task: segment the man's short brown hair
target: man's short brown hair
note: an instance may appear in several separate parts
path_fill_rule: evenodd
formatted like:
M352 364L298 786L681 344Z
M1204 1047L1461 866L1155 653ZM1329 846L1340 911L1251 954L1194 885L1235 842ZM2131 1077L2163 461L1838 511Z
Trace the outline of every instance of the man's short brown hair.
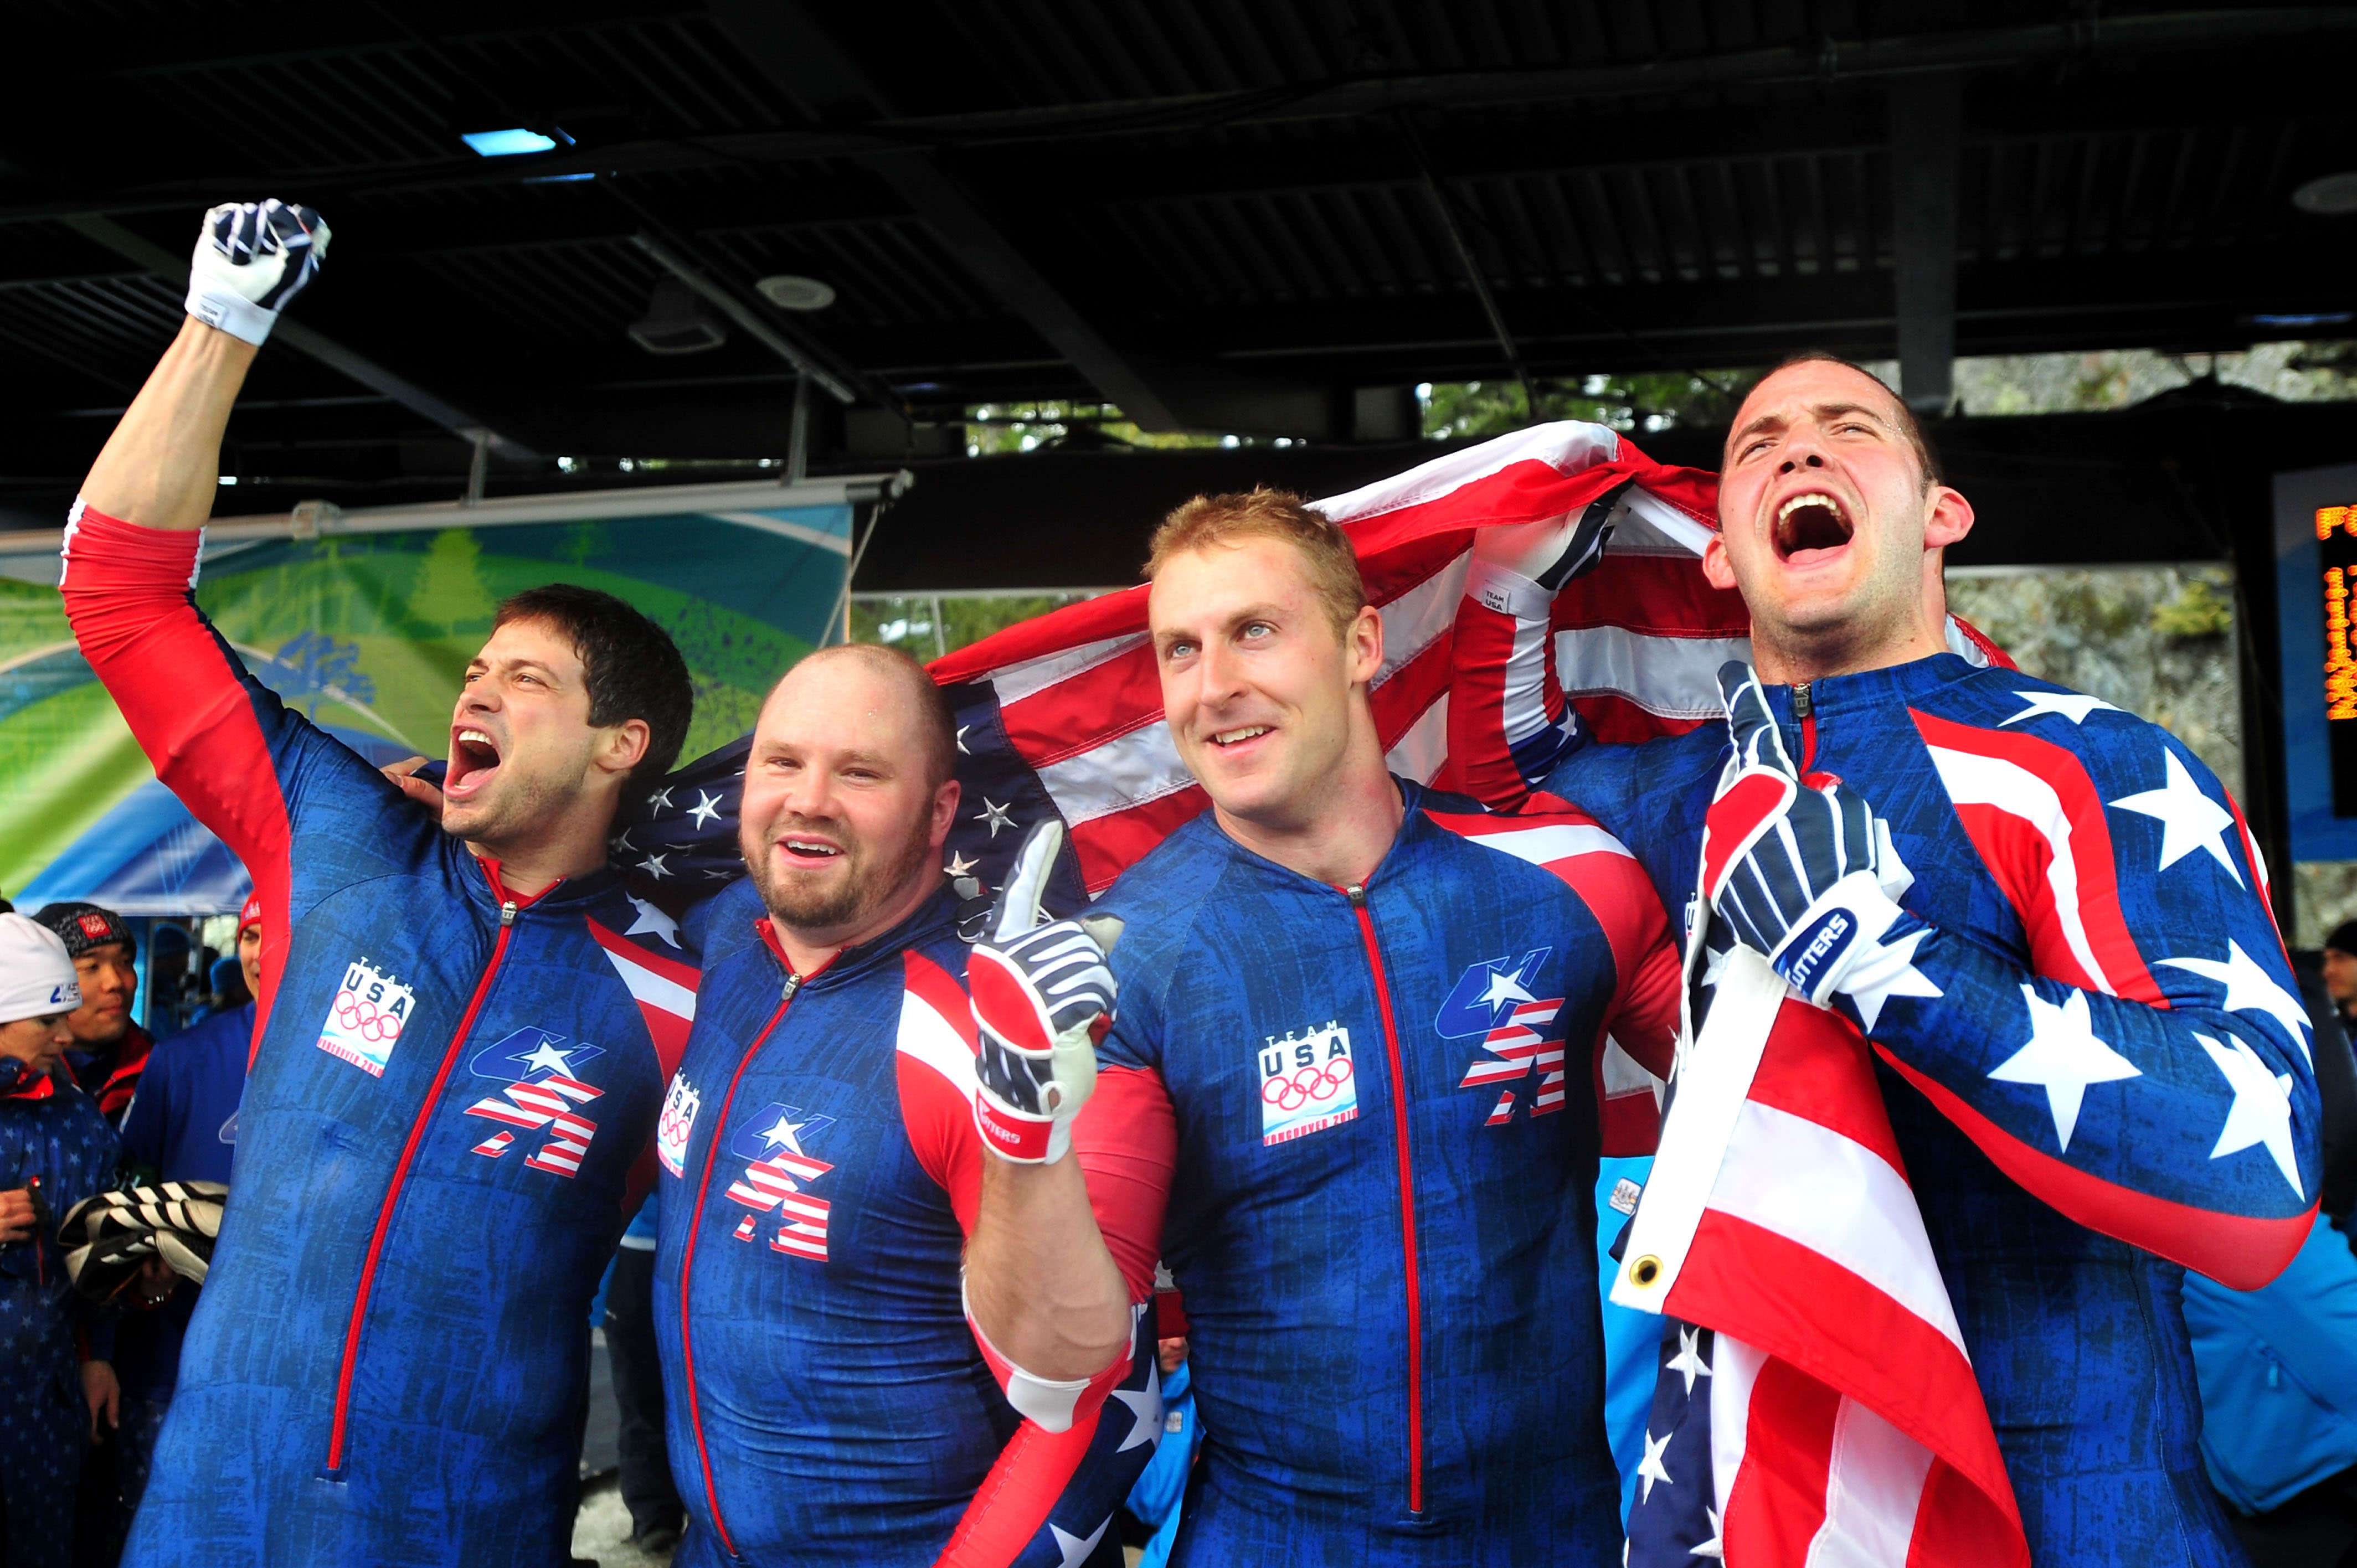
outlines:
M1297 495L1260 487L1249 492L1195 497L1172 511L1154 533L1144 575L1150 582L1174 555L1239 544L1250 539L1273 539L1291 545L1301 554L1311 590L1325 606L1339 638L1344 634L1369 600L1349 536Z
M1924 490L1944 482L1936 449L1903 397L1866 367L1825 349L1804 349L1787 356L1759 379L1762 381L1785 369L1806 363L1824 362L1848 369L1882 387L1890 399L1896 416L1896 423L1917 456Z

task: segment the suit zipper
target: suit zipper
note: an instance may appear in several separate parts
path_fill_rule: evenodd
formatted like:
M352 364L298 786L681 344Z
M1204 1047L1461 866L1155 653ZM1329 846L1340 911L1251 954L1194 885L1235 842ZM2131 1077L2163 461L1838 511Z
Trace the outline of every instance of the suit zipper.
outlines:
M786 1015L804 980L789 970L781 987L780 1002L770 1019L741 1056L713 1125L683 1254L679 1297L681 1337L689 1412L713 1526L723 1548L733 1561L738 1554L722 1515L716 1491L716 1483L702 1423L692 1333L690 1305L694 1265L704 1212L723 1131L744 1072Z
M370 1242L348 1327L339 1373L326 1474L337 1477L344 1465L350 1394L363 1325L392 1220L417 1148L500 968L520 909L553 890L556 884L524 900L505 896L500 886L495 862L483 863L494 892L501 896L500 928L492 951L418 1112L384 1195Z
M1803 744L1800 768L1804 774L1812 769L1817 741L1817 726L1811 682L1794 682L1790 688L1793 713L1800 725Z
M1383 1025L1391 1082L1401 1209L1401 1227L1406 1290L1409 1483L1408 1504L1410 1513L1423 1512L1423 1339L1415 1208L1404 1065L1382 953L1364 885L1352 884L1343 889L1357 917L1368 959Z

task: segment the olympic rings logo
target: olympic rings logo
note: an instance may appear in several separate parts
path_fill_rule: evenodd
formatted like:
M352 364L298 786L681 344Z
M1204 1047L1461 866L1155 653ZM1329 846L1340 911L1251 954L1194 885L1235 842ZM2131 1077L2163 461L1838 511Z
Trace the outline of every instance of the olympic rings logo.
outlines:
M380 1011L374 1004L344 989L338 993L332 1015L340 1030L371 1045L387 1043L397 1038L403 1022L399 1016Z
M1264 1079L1263 1100L1281 1112L1294 1112L1308 1103L1329 1101L1351 1081L1354 1069L1349 1058L1337 1058L1322 1067L1305 1066L1287 1075L1281 1074Z

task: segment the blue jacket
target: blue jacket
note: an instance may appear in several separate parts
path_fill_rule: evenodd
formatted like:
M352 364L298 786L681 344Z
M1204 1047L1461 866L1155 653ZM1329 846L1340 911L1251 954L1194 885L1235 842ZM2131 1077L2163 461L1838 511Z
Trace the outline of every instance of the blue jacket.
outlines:
M128 1563L563 1563L566 1559L588 1345L583 1316L624 1221L625 1179L651 1133L664 1078L656 1042L691 1005L694 974L684 953L643 945L632 928L654 925L606 870L525 898L504 893L496 866L445 835L351 750L281 705L202 620L187 593L197 541L81 513L72 528L63 591L79 641L165 780L251 868L266 913L261 1036L241 1108L234 1191L125 1560Z
M0 1376L13 1390L40 1380L62 1380L78 1402L81 1396L75 1332L88 1318L70 1289L54 1228L75 1205L114 1185L119 1152L118 1137L90 1098L62 1070L45 1079L30 1074L14 1058L0 1058L0 1190L16 1190L37 1176L49 1223L26 1240L0 1248ZM103 1327L95 1351L105 1350Z
M147 1167L165 1180L229 1181L256 1009L253 1002L210 1016L154 1047L122 1126L124 1165ZM124 1398L167 1401L175 1386L183 1341L199 1296L199 1287L183 1279L162 1307L150 1311L128 1310L116 1327L113 1364Z
M796 977L755 925L761 909L748 883L716 898L707 970L694 1032L663 1105L654 1307L674 1476L693 1522L679 1559L684 1564L932 1564L964 1524L959 1563L1064 1563L1070 1542L1098 1542L1160 1435L1149 1326L1130 1385L1103 1405L1103 1418L1055 1438L1023 1422L1003 1396L963 1315L963 1241L974 1212L982 1154L971 1114L973 1037L950 899L937 897L896 929Z
M1893 1130L2019 1503L2034 1563L2222 1564L2241 1560L2200 1468L2201 1407L2179 1295L2186 1262L2228 1277L2270 1273L2308 1231L2319 1177L2319 1107L2305 1013L2266 904L2265 870L2237 812L2206 767L2155 725L2020 672L1942 655L1767 693L1801 768L1836 775L1880 813L1915 880L1884 943L1912 942L1910 965L1867 1022L1849 997L1839 1004L1867 1029ZM1723 724L1639 746L1597 746L1569 718L1512 738L1514 763L1530 785L1576 799L1639 849L1666 898L1693 897L1704 819L1729 751ZM1705 1522L1691 1486L1652 1488L1684 1522L1660 1539L1632 1515L1633 1561L1681 1559ZM1459 622L1460 660L1502 645ZM1565 713L1547 665L1549 712Z
M2276 1509L2310 1486L2357 1464L2357 1262L2347 1238L2321 1216L2292 1265L2272 1283L2254 1293L2232 1292L2200 1275L2187 1275L2183 1308L2199 1374L2204 1417L2200 1446L2210 1476L2221 1492L2246 1514Z
M1606 1035L1656 1063L1675 1029L1678 974L1659 904L1625 849L1576 811L1491 818L1469 801L1404 782L1405 822L1363 889L1323 886L1243 849L1206 813L1182 827L1114 884L1099 907L1127 921L1112 961L1122 989L1118 1019L1101 1049L1104 1079L1151 1074L1176 1111L1178 1154L1163 1251L1188 1305L1189 1360L1205 1444L1172 1560L1180 1563L1618 1563L1620 1490L1604 1427L1593 1191L1599 1138L1597 1083Z

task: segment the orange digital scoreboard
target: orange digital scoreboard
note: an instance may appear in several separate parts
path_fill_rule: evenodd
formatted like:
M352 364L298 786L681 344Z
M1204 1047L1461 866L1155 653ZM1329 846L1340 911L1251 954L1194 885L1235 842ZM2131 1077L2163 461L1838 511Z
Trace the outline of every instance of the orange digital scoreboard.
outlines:
M2313 515L2318 547L2324 627L2322 662L2324 712L2329 745L2332 816L2357 819L2357 504L2317 507Z

